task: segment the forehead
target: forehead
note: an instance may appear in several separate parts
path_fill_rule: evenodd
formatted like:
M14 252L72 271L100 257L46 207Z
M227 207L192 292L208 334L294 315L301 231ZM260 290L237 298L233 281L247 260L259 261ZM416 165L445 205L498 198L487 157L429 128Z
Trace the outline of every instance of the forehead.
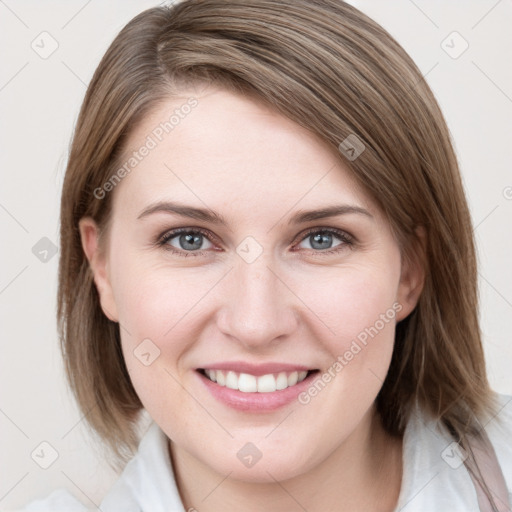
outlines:
M220 89L210 88L204 90L190 89L162 102L131 132L119 165L128 164L126 176L114 192L124 198L123 203L132 207L141 207L149 202L173 196L196 204L203 200L209 205L251 208L257 204L258 208L290 208L299 202L302 208L312 204L351 201L371 210L374 206L344 165L339 154L315 135L296 123L274 111L261 101Z

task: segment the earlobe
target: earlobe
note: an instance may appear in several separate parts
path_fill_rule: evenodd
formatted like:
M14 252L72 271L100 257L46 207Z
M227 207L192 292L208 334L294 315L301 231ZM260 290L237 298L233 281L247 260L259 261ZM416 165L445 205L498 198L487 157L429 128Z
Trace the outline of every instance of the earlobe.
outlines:
M404 319L413 311L417 304L424 286L425 277L427 238L426 229L422 226L418 226L416 230L417 240L409 252L409 256L402 261L402 270L397 295L397 301L403 306L396 318L399 321Z
M102 309L104 313L111 321L118 322L118 313L114 298L108 270L107 258L101 249L99 242L99 230L95 221L89 217L83 217L79 222L79 228L83 250L88 261L93 275L94 282L98 292Z

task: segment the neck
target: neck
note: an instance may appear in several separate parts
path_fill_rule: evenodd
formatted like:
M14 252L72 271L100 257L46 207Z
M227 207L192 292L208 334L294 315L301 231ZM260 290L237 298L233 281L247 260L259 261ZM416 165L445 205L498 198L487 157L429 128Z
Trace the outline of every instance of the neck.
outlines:
M371 408L353 433L322 462L310 471L286 480L263 483L246 482L232 479L216 472L204 465L189 453L170 443L170 453L177 483L185 510L208 512L222 510L226 512L239 511L242 503L245 512L254 512L267 509L276 512L302 509L311 512L330 510L341 512L359 510L370 510L382 512L392 512L398 500L402 474L402 440L391 436L385 432L375 409Z

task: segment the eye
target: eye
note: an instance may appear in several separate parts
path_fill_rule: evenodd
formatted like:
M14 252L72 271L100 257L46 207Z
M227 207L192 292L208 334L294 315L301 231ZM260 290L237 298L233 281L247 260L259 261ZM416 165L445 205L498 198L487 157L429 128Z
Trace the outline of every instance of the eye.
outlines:
M302 243L307 242L310 246L305 249L310 249L315 252L328 253L338 252L353 245L353 238L343 231L331 228L314 228L301 237ZM334 243L336 238L340 241L338 243Z
M215 246L212 242L213 237L209 232L199 228L192 228L180 228L166 232L158 237L157 241L157 245L179 256L187 257L192 256L199 256L203 255ZM344 231L332 228L314 228L301 235L300 243L295 246L300 248L309 250L322 255L336 253L353 246L354 242L353 237ZM300 244L308 243L311 247L301 247ZM338 243L334 242L337 238Z
M205 231L195 228L180 228L163 234L158 241L158 245L179 255L184 257L200 255L206 250L214 247L210 239L210 235ZM206 241L207 245L203 246Z

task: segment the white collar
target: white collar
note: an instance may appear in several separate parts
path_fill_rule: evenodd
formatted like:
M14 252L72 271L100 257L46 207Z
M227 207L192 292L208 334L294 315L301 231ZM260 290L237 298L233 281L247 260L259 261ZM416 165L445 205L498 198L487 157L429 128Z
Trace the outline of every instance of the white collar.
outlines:
M141 441L136 455L127 465L118 480L105 497L99 508L104 512L185 512L178 490L168 450L168 438L157 424L152 422Z
M438 422L428 418L416 408L412 413L404 433L403 446L403 474L400 495L395 512L430 512L435 511L466 512L479 512L477 496L472 480L463 462L458 456L452 438L445 427Z
M396 512L427 512L448 510L452 512L479 512L476 492L466 467L456 456L453 450L452 439L445 427L433 420L429 419L416 408L409 420L404 434L403 447L403 478ZM153 421L142 439L137 454L127 465L118 480L101 503L100 508L103 512L186 512L180 498L168 450L168 437ZM512 398L501 394L500 402L505 405L501 414L502 424L494 422L486 429L498 456L510 492L512 485Z

